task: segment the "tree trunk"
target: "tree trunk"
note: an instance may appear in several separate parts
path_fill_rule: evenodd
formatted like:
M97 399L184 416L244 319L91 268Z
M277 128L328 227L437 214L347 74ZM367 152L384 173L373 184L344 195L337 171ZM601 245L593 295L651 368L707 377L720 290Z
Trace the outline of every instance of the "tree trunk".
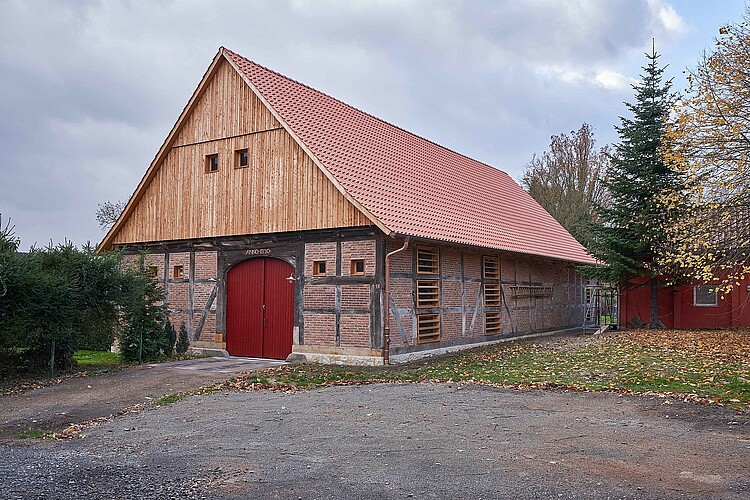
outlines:
M650 281L650 318L648 327L652 329L658 328L662 328L663 326L659 319L658 314L658 278L652 277Z

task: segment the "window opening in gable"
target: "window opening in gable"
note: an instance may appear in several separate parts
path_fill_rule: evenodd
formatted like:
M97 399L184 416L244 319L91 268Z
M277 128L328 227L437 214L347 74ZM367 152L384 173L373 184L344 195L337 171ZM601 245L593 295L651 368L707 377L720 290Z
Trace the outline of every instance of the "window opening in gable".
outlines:
M249 165L248 149L241 149L235 151L235 168L243 168Z
M209 154L211 155L206 155L205 160L205 169L206 173L209 173L218 171L219 163L219 158L218 154Z

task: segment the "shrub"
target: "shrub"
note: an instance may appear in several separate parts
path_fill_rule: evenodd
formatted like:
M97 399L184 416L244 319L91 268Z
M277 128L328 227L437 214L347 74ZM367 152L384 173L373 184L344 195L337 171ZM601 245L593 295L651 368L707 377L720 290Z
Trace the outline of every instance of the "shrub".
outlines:
M189 345L189 339L187 330L186 326L183 321L180 326L179 333L179 337L176 346L176 350L178 354L184 354L187 352Z
M177 333L174 327L171 322L167 319L165 322L164 333L164 342L163 351L166 356L169 357L173 356L175 351L175 346L177 339Z
M74 368L73 354L77 348L108 350L117 331L123 326L123 336L132 340L135 335L139 339L134 352L132 343L127 348L133 359L151 359L170 349L169 343L164 341L165 313L161 289L147 277L142 265L133 269L122 269L122 255L118 253L96 254L94 248L88 244L79 250L69 242L43 248L32 248L26 255L18 252L19 243L9 222L4 227L0 219L0 377L22 372L49 369L53 372Z
M158 359L164 355L165 337L165 324L167 320L167 312L165 307L163 290L150 278L145 269L143 255L134 266L127 270L131 285L127 299L123 302L123 317L125 325L120 338L121 352L123 359L140 362Z

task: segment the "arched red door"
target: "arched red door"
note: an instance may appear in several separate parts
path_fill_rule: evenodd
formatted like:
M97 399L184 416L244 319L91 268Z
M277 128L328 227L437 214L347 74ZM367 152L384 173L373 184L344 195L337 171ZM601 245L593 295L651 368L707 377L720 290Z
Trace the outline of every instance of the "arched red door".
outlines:
M227 278L226 325L226 348L230 355L281 359L285 359L291 352L294 321L294 281L286 279L295 273L291 265L281 260L270 258L255 258L238 263L229 270Z

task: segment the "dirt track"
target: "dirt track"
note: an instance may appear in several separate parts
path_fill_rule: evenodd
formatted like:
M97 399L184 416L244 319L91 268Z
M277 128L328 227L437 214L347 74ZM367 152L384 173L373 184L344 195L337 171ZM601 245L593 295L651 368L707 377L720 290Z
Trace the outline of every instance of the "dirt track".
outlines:
M266 392L220 394L193 397L169 406L127 416L88 430L88 438L60 442L38 441L0 445L0 475L5 479L0 498L70 496L133 498L149 496L232 498L503 498L511 496L521 498L747 498L750 494L750 421L732 411L656 398L546 391L518 391L450 384L383 384L370 386L342 387L292 394Z

